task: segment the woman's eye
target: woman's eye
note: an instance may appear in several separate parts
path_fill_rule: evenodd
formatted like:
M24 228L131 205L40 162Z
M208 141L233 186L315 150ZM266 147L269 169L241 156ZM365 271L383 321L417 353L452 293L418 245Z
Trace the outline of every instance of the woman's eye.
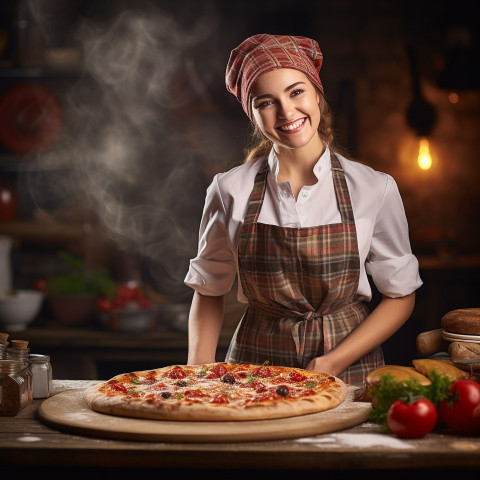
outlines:
M267 101L263 101L256 106L257 109L265 108L273 103L271 100L265 100Z
M294 96L296 96L304 92L303 91L302 89L297 89L293 91L292 91L291 95Z

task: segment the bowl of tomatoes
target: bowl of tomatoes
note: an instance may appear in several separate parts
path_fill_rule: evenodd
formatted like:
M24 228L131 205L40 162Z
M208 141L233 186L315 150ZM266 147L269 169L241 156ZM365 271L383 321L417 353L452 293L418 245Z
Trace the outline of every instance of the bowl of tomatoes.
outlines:
M152 331L156 329L158 311L153 301L145 295L136 282L130 282L125 284L121 284L117 286L116 292L113 298L102 297L97 300L96 309L98 316L103 327L114 331L138 333Z

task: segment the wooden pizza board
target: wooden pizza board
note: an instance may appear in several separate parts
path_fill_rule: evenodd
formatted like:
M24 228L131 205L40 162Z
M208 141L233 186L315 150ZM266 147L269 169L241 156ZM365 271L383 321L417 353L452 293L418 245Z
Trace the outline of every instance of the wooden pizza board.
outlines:
M58 394L44 401L39 407L39 419L53 428L72 433L105 438L116 439L159 442L188 443L207 443L261 441L297 438L334 432L355 426L367 420L370 403L352 402L354 387L349 387L345 401L333 409L324 412L280 419L230 422L192 422L149 420L115 416L92 411L83 400L83 390L69 390Z

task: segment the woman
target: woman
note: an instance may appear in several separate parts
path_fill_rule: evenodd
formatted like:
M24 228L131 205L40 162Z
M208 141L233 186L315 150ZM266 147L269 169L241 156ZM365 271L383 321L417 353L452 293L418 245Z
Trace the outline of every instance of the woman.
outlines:
M231 342L226 361L262 364L266 360L273 364L304 368L334 375L353 385L361 385L369 371L384 365L380 345L402 326L413 310L415 290L421 285L416 258L411 253L404 209L396 184L390 176L343 157L333 151L330 118L319 75L323 57L317 43L309 38L260 34L247 39L231 53L226 74L227 89L237 97L262 139L243 165L215 177L208 190L200 231L198 256L191 261L185 283L195 289L189 320L189 365L214 362L224 311L224 299L239 272L239 299L249 304ZM371 275L383 299L371 313L365 304L372 298L367 273Z

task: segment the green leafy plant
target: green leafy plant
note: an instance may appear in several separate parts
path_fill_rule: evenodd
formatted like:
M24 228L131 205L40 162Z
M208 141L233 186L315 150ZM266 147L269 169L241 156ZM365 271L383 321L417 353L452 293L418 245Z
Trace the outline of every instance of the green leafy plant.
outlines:
M433 370L429 375L431 385L423 386L416 379L412 379L400 382L396 381L392 375L386 375L382 376L380 384L372 390L372 395L374 408L369 411L369 420L375 423L382 425L385 430L388 430L387 423L387 417L390 407L395 401L400 400L405 401L410 398L414 397L419 398L425 397L432 402L434 406L446 398L451 385L451 380L447 377Z
M65 251L60 251L59 257L65 267L65 273L47 276L45 285L47 295L54 296L81 295L88 294L102 296L109 298L114 297L117 287L115 282L112 278L106 268L91 269L86 266L83 259L76 257Z

